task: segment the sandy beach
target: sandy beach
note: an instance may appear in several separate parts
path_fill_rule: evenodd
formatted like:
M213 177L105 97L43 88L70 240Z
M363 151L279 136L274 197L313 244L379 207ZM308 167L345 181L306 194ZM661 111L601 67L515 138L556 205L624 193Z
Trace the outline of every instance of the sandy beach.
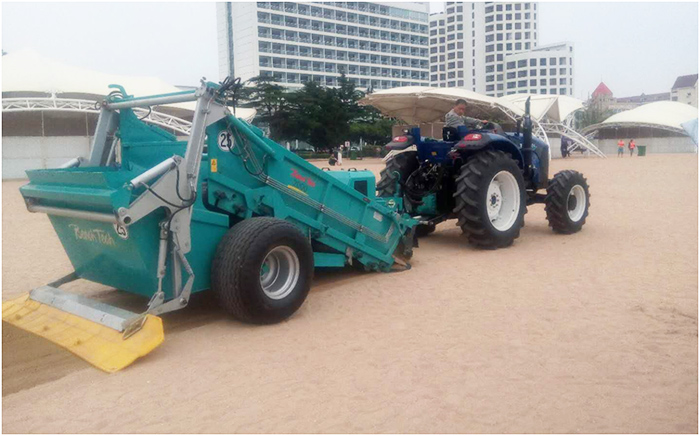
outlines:
M227 318L207 293L198 295L184 311L164 315L166 340L157 350L119 373L108 375L52 344L3 323L2 430L7 433L258 433L267 432L318 433L453 433L698 433L698 156L679 154L628 158L576 158L552 161L553 172L568 168L583 172L591 187L591 213L582 232L568 236L554 234L548 226L542 205L530 205L521 237L510 248L484 252L470 247L453 221L441 224L435 233L421 240L409 271L393 273L363 273L351 269L318 273L306 303L291 319L280 324L262 327L245 325ZM3 223L2 298L7 299L71 272L71 266L45 214L28 214L17 188L26 182L2 182ZM82 280L65 287L113 302L146 307L144 300ZM381 160L346 161L344 166L380 172Z

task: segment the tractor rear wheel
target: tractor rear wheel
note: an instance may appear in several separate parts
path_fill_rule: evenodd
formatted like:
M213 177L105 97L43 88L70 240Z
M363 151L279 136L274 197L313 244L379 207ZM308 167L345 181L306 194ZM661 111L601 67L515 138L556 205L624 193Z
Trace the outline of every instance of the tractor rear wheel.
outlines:
M418 167L417 151L407 151L394 156L387 161L385 167L380 173L380 179L377 185L378 197L391 197L396 195L396 184L398 179L403 184L407 179Z
M494 249L511 245L518 236L523 225L526 211L526 201L523 175L516 162L508 155L500 151L488 150L474 155L462 166L460 174L456 179L455 206L454 210L458 218L457 224L468 237L469 242L477 247Z
M267 324L281 321L291 316L304 302L310 289L313 272L313 254L311 246L307 239L296 226L286 221L268 217L255 217L241 222L233 226L222 239L218 245L212 264L211 277L211 287L223 308L228 313L241 321L258 324Z
M580 172L569 170L565 170L558 173L549 181L545 203L545 209L548 222L555 232L565 234L571 234L580 231L585 222L590 204L590 196L587 181Z

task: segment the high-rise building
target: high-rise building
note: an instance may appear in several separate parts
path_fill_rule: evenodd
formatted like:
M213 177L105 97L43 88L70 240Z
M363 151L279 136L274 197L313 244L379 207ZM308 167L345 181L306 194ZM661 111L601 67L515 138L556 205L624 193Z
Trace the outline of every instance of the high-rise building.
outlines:
M233 74L245 80L259 75L271 77L274 81L289 87L298 87L309 80L328 86L335 86L342 72L360 88L386 89L402 86L429 84L428 35L429 4L424 2L380 3L354 2L237 2L217 4L217 20L220 78Z
M538 47L538 4L531 2L504 3L498 2L445 2L445 12L431 15L429 20L430 32L430 85L441 87L461 87L491 96L499 96L518 93L573 95L574 83L574 49L571 43L561 43Z

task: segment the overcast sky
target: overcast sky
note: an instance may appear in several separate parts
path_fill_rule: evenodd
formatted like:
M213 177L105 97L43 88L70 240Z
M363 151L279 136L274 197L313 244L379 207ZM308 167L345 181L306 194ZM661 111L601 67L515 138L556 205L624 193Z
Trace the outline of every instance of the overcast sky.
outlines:
M2 7L2 49L9 53L26 48L32 49L45 56L74 65L117 74L157 76L175 85L197 85L200 78L218 79L215 3L11 3L3 2ZM575 95L584 100L602 79L618 97L669 91L676 76L698 73L698 3L588 3L551 2L540 4L539 45L563 41L573 42L575 46ZM431 4L432 12L442 10L442 3Z

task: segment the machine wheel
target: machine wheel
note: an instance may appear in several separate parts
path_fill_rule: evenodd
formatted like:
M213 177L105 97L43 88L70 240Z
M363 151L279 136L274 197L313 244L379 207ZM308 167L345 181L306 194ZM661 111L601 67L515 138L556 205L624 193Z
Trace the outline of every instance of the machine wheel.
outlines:
M508 155L500 151L488 150L476 154L462 166L460 175L456 178L456 191L454 195L456 202L455 212L458 218L457 224L468 237L470 243L479 247L492 249L509 246L517 238L524 223L524 216L526 212L526 204L524 182L521 171L516 162Z
M397 177L396 173L398 173L402 182L406 181L409 175L413 173L418 167L417 152L413 151L399 153L386 162L386 166L380 173L380 179L377 185L378 197L390 197L396 195L396 183Z
M419 237L424 237L432 233L436 230L436 226L435 224L431 224L425 225L420 224L415 227L415 236L421 238Z
M242 221L231 228L219 243L212 263L211 278L211 286L224 310L241 321L259 324L267 324L281 321L292 315L303 303L309 291L313 273L313 253L310 243L297 227L286 221L268 217L257 217Z
M590 196L587 181L580 172L569 170L565 170L558 173L549 181L545 203L545 209L548 222L555 232L565 234L571 234L580 231L585 222L590 204Z

